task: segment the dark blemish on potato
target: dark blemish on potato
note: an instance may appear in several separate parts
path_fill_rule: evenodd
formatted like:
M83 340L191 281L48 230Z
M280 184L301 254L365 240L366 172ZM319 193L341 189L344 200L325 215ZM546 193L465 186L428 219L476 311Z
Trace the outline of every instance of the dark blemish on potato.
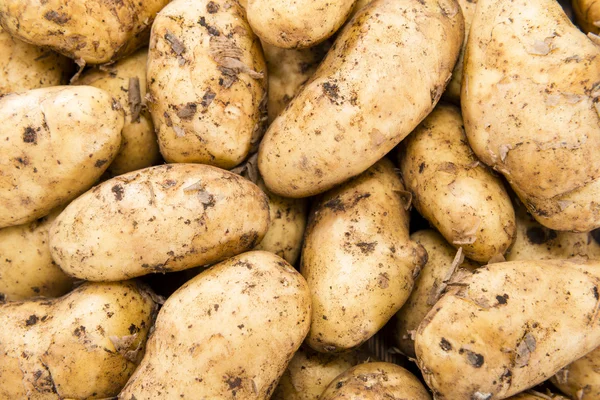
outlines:
M39 318L34 314L33 314L29 316L29 317L25 322L25 324L26 326L30 326L34 325L38 322Z
M376 240L375 242L362 242L356 243L356 246L360 249L363 254L367 255L373 252L377 244Z
M220 34L219 30L216 28L211 26L206 23L205 17L200 17L199 21L198 22L202 27L206 28L210 36L219 36Z
M496 300L498 301L498 304L503 305L507 304L507 301L509 297L508 294L505 294L501 296L500 295L496 296Z
M323 205L325 208L329 208L335 211L345 211L345 206L339 197L337 197L327 202Z
M75 329L73 333L76 337L80 337L83 333L85 336L86 328L83 326L79 326L79 327Z
M213 2L214 1L209 1L206 8L208 13L211 14L217 13L219 10L219 5Z
M100 159L96 161L94 165L96 168L100 168L108 162L108 160L104 159Z
M59 13L53 10L52 10L45 13L44 16L45 19L53 22L59 25L63 25L69 21L70 19L67 14L63 13Z
M381 289L385 289L389 287L389 283L390 279L388 274L386 273L380 273L378 279L378 285Z
M256 246L258 241L259 236L257 232L255 231L251 231L253 232L246 233L241 236L240 241L240 245L245 248L252 248Z
M213 306L215 311L218 311L219 307L219 304L214 304L214 306Z
M32 287L32 290L37 294L41 293L40 292L40 288L38 287Z
M442 338L440 342L440 345L441 349L447 352L452 350L452 346L450 342L444 338Z
M248 270L252 270L252 264L246 261L240 260L235 263L234 266L243 267L247 268Z
M168 126L166 127L171 127L173 126L172 121L169 114L165 111L163 115L163 116L165 119L165 124Z
M422 162L419 166L419 173L422 173L423 172L426 165L425 162Z
M36 131L32 128L31 127L27 127L24 131L23 136L23 142L37 144L37 135Z
M179 118L184 120L193 118L197 110L197 104L192 102L188 102L188 103L176 113Z
M16 161L25 166L29 165L29 161L27 157L18 157L17 156Z
M556 238L557 236L556 232L546 228L542 227L529 227L526 232L528 239L532 244L536 244L538 245L543 244L547 242Z
M132 323L129 327L128 330L132 336L135 333L139 332L140 330L136 325Z
M123 197L124 190L122 186L118 184L112 187L111 190L114 194L115 198L117 201L121 201Z
M345 382L341 382L341 381L337 383L335 387L337 388L335 389L339 389L343 387L344 383Z
M240 387L242 382L241 378L237 377L236 378L226 377L226 382L228 385L230 390L233 390Z
M322 85L323 87L323 91L325 95L329 98L332 103L335 103L339 97L339 88L336 84L328 83L330 82L326 82Z
M168 32L164 35L164 38L169 44L172 50L175 54L179 56L184 53L186 49L183 43L175 36L172 33Z
M128 101L130 110L131 118L130 116L132 122L139 122L142 105L140 88L139 79L138 77L130 77L128 85Z
M217 94L210 89L207 89L202 98L201 104L203 108L207 108L213 101Z
M593 289L593 294L596 300L600 299L599 298L599 294L598 289L599 288L595 287Z
M472 366L476 368L480 368L484 363L484 357L480 354L471 351L466 349L461 348L459 351L459 354L466 354L466 358L468 363Z
M243 324L241 324L237 326L240 330L244 328L245 325Z

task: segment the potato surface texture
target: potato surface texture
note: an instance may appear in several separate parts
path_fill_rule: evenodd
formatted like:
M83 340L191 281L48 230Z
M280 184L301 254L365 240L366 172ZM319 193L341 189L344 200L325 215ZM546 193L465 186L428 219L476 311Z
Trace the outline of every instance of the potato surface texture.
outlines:
M559 371L552 379L552 383L564 393L575 399L582 400L591 400L600 398L600 347L596 349Z
M118 398L123 400L164 399L269 399L288 363L304 339L310 324L310 297L306 283L300 274L281 258L268 252L253 251L229 259L211 268L189 281L169 297L158 315L154 333L148 343L147 351L139 367Z
M117 281L156 272L173 272L216 262L251 249L264 237L269 225L268 199L257 186L237 175L211 166L195 164L174 164L153 167L119 176L104 182L72 202L55 221L50 232L50 244L53 258L65 272L78 278L95 281Z
M259 168L267 187L275 193L287 197L305 197L321 193L365 171L386 154L406 136L430 113L444 90L459 53L464 31L462 15L458 5L454 0L432 1L409 0L399 3L394 0L377 0L362 9L340 33L334 45L311 79L267 130L259 151Z
M75 87L57 87L37 89L20 94L13 94L0 98L0 164L0 217L0 227L25 224L49 214L51 210L69 201L89 188L101 176L119 150L124 116L109 94L99 89L87 86Z
M575 17L577 23L585 33L590 32L596 34L600 33L600 12L600 3L594 0L572 0L572 5Z
M527 391L529 392L522 393L509 398L509 400L568 400L567 398L562 396L548 393L541 393L533 391Z
M0 376L2 380L0 387L0 399L31 399L48 400L71 399L100 399L116 396L126 383L140 361L144 351L145 344L156 310L150 292L133 282L108 283L86 283L63 297L51 300L34 300L0 305L0 323L3 328L0 332Z

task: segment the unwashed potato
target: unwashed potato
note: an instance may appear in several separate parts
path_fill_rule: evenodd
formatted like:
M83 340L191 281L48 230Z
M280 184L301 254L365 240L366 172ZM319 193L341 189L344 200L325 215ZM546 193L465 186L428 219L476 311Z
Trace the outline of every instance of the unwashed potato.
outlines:
M122 143L120 151L108 168L109 174L118 175L151 166L160 162L160 155L156 136L150 114L146 107L146 76L147 50L143 49L111 66L100 69L90 69L83 73L76 82L77 84L94 86L107 91L122 105L125 115L125 121L122 133Z
M550 393L542 393L531 390L511 397L510 396L509 400L569 400L562 396Z
M396 316L395 338L400 350L406 355L415 358L414 343L414 336L419 325L447 288L449 283L460 279L476 269L479 265L470 260L464 258L462 250L457 251L445 241L439 233L433 230L422 230L412 234L410 239L423 246L428 256L427 262L415 282L414 287L408 299Z
M598 348L559 371L551 380L554 385L562 392L577 400L595 400L600 398L600 348Z
M275 193L287 197L306 197L323 192L366 170L385 155L416 127L431 111L441 96L456 61L463 39L464 30L462 15L455 0L408 0L399 3L395 0L377 0L362 9L342 31L337 38L334 45L311 79L270 126L261 144L259 152L259 168L267 187Z
M485 166L481 164L468 145L459 109L450 105L440 104L403 143L404 151L400 153L400 168L406 187L413 195L413 203L419 212L439 230L449 243L457 247L462 247L465 256L479 262L487 262L494 256L504 254L514 240L516 228L514 211L511 200L500 179Z
M71 87L61 86L33 90L18 94L11 94L0 98L0 172L0 227L26 224L46 215L53 209L73 199L93 185L106 169L119 150L123 125L123 114L117 102L105 91L87 86Z
M394 364L389 363L373 362L359 365L350 369L332 381L325 392L321 395L320 400L370 400L393 399L431 400L431 396L419 380L407 370Z
M598 319L600 274L600 261L538 261L502 262L482 267L448 291L436 304L419 327L416 335L415 346L418 364L428 385L438 400L471 399L504 399L545 381L566 365L580 358L600 345L600 323Z
M575 18L577 23L585 33L590 32L594 34L600 34L600 3L595 0L572 0L572 5Z
M47 297L56 297L67 293L72 287L73 279L64 273L52 259L48 239L48 232L51 225L62 209L57 209L47 216L27 224L0 229L0 302L5 301L23 300L38 296Z
M37 300L0 304L0 375L2 382L0 386L0 399L104 399L118 394L139 363L144 352L145 343L156 312L155 304L148 289L130 281L110 284L86 283L63 297L51 300Z
M1 0L0 5L0 24L11 36L34 45L49 48L76 60L79 65L108 63L131 53L148 42L148 35L156 13L167 4L170 0L147 0L143 1L123 0L115 2L76 0L36 0L32 1L18 0Z
M119 396L122 400L165 399L268 399L273 392L281 375L307 333L310 323L310 297L307 285L301 275L282 259L272 253L253 251L232 258L211 268L189 281L167 299L157 318L154 332L148 343L147 351L139 367Z
M267 85L266 66L260 43L245 19L244 10L236 0L175 0L162 10L158 15L152 29L148 64L149 104L163 157L169 162L194 162L213 165L229 169L241 163L261 137L266 119Z
M75 200L56 219L50 230L50 245L53 258L64 271L77 278L94 281L118 281L155 272L173 272L216 262L251 249L262 240L269 226L269 209L267 197L258 187L240 176L211 166L196 164L174 164L152 167L119 176L102 183Z
M479 159L503 174L536 220L550 229L585 232L600 227L600 210L597 200L600 195L600 159L596 154L600 145L599 104L600 48L573 25L555 0L479 0L466 50L461 100L466 132L471 146Z
M306 343L319 352L341 352L360 346L382 328L407 300L416 278L428 257L423 247L409 239L409 214L406 208L406 192L390 161L384 159L358 177L327 193L313 206L306 231L300 269L310 288L313 302L313 312L311 328Z

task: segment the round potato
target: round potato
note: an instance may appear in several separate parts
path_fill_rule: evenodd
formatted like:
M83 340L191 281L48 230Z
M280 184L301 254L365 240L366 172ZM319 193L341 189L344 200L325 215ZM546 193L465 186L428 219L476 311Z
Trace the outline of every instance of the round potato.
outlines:
M572 0L572 7L576 22L585 33L600 34L600 3L594 0Z

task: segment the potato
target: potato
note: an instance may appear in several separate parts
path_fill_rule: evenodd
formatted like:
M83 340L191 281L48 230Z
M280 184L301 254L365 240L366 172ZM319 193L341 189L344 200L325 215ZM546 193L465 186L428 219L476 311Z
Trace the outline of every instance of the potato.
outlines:
M156 13L167 4L170 0L147 0L143 1L123 0L115 2L76 0L37 0L33 1L15 0L1 0L0 5L0 24L11 36L34 45L49 48L76 60L80 65L108 63L131 53L148 42L148 35Z
M600 96L598 77L600 73L600 49L570 22L558 3L553 0L479 0L466 51L461 101L466 133L471 146L478 158L503 174L536 220L550 229L585 232L600 227L600 209L596 201L600 193L600 160L597 156L597 150L600 146L600 131L597 101Z
M413 195L413 203L419 212L442 233L448 242L456 247L462 247L466 257L485 263L494 256L504 254L514 240L516 228L514 210L510 199L501 181L486 167L480 164L468 145L463 127L463 123L459 110L453 106L442 104L437 107L409 137L403 142L404 148L399 160L400 168L406 187Z
M464 31L462 15L455 0L409 0L399 3L395 0L377 0L361 10L341 32L332 48L311 79L268 129L259 149L259 168L268 189L284 197L305 197L321 193L365 171L392 149L430 113L444 90L459 53Z
M0 387L0 399L101 399L117 395L135 369L142 357L147 336L153 321L156 309L150 290L133 282L108 283L86 283L63 297L51 300L34 300L0 305L0 323L3 328L0 332L0 376L2 380Z
M269 399L288 363L304 339L310 324L310 297L306 282L287 262L272 253L253 251L232 258L211 268L189 281L167 299L158 316L154 333L149 341L146 353L139 367L119 396L122 400L163 399Z
M600 347L596 349L562 369L551 379L552 383L564 393L577 400L591 400L600 398Z
M393 399L431 400L431 397L425 388L417 378L408 371L401 367L394 364L376 362L362 364L348 370L331 382L326 391L321 395L320 400L334 400L353 399L370 400Z
M57 209L49 215L31 223L17 226L0 229L0 302L5 301L23 300L38 296L49 297L56 297L67 293L72 287L73 279L67 275L56 265L52 259L48 242L48 232L51 225L62 209Z
M46 215L53 209L71 200L89 188L102 174L116 155L119 149L123 124L123 114L109 94L99 89L87 86L67 87L59 87L36 89L20 94L11 94L0 98L0 155L0 205L0 228L28 223Z
M415 358L414 343L414 336L419 325L441 296L448 286L448 282L452 282L475 270L479 265L472 261L464 258L462 250L457 251L445 241L439 233L433 230L422 230L412 234L410 239L423 246L428 256L427 262L415 282L414 287L408 299L396 316L395 338L399 348L403 353L411 358Z
M317 45L335 33L347 19L352 10L356 0L308 0L291 2L283 0L247 0L246 8L248 19L253 31L260 37L262 41L274 46L286 49L307 48Z
M159 163L161 159L155 133L150 114L146 107L146 76L147 50L143 49L111 66L100 69L90 69L83 73L76 82L78 84L94 86L107 91L122 104L125 114L125 122L122 132L122 141L121 150L108 168L109 173L113 175L119 175L136 170L145 168Z
M510 397L509 400L569 400L562 396L549 393L540 393L532 390Z
M266 67L259 40L253 33L245 18L244 9L234 0L175 0L159 13L153 26L148 61L149 105L157 132L162 156L169 162L194 162L213 165L229 169L241 163L249 153L252 146L260 140L266 119L266 93L267 88Z
M251 249L265 236L269 223L269 208L267 198L257 186L237 175L211 166L195 164L174 164L157 166L115 177L95 187L71 203L55 221L50 230L50 245L53 258L66 273L78 278L93 281L118 281L155 272L173 272L216 262Z
M427 255L422 246L409 239L409 214L405 207L404 189L389 160L384 159L355 179L327 193L313 206L306 231L300 270L307 281L311 291L313 305L312 326L306 341L314 350L328 353L339 352L358 347L379 331L406 301L412 289L414 280L427 259Z
M436 304L419 327L416 335L415 346L418 364L428 385L438 400L455 399L504 399L543 382L569 363L576 360L600 345L600 322L598 322L600 261L538 261L502 262L479 268L476 273L448 291Z
M594 0L572 0L572 6L576 22L586 34L590 32L594 34L600 34L600 5Z

